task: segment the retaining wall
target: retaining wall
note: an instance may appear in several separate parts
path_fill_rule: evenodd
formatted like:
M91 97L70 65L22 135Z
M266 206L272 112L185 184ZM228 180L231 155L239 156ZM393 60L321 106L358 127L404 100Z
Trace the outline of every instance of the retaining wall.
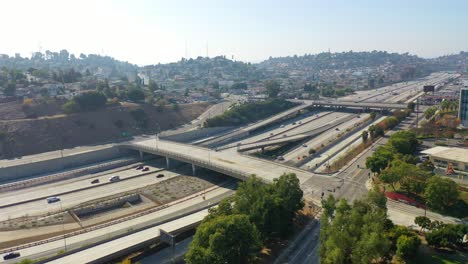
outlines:
M121 157L129 153L129 151L113 146L97 150L93 150L80 153L67 155L67 156L48 159L5 167L0 168L0 183L7 183L16 180L31 178L44 174L63 170L70 168L82 166L90 163L94 163L116 158Z

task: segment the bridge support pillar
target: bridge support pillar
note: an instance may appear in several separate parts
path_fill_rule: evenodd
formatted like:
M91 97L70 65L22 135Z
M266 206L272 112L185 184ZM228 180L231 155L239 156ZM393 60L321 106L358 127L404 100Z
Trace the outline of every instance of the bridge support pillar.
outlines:
M266 147L261 147L261 153L264 154L265 148Z
M166 165L167 169L170 169L171 167L171 159L168 157L166 157Z
M139 151L139 156L141 160L144 156L144 153L141 151Z
M192 164L192 175L195 176L196 176L197 166L194 164Z

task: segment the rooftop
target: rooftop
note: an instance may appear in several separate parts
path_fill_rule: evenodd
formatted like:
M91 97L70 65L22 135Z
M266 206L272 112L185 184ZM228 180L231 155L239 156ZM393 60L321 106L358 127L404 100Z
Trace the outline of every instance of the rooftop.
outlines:
M433 156L434 157L446 160L456 161L459 162L468 163L468 149L463 148L436 146L438 147L431 148L421 152L421 153Z

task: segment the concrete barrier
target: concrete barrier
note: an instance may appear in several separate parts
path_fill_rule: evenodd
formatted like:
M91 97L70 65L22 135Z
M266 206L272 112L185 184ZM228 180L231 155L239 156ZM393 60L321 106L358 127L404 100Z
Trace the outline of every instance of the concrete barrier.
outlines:
M169 136L160 136L161 139L179 142L186 143L200 139L204 137L211 137L224 132L232 130L235 127L229 126L227 127L218 127L206 128L198 129L178 134Z
M11 191L35 186L53 182L72 178L77 177L88 174L95 173L131 164L139 160L136 158L132 157L129 158L111 161L109 162L88 167L80 168L74 170L53 174L51 175L35 177L30 179L0 185L0 191L3 192Z
M79 208L73 210L73 212L78 218L82 218L87 216L90 215L105 211L110 209L120 207L124 205L126 203L136 203L142 200L139 194L135 193L130 195L120 197L108 200L92 205Z
M7 166L0 168L0 182L10 182L16 180L28 178L32 178L35 176L56 171L64 170L68 168L77 167L92 163L118 158L123 156L129 153L117 147L112 146L106 148L95 150L82 152L75 154L71 154L67 156L47 159L9 166Z

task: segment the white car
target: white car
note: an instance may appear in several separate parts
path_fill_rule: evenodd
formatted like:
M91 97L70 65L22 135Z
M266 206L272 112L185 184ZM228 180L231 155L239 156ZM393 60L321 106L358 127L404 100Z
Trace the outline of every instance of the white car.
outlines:
M109 178L109 182L115 182L120 181L120 177L118 176L113 176Z

